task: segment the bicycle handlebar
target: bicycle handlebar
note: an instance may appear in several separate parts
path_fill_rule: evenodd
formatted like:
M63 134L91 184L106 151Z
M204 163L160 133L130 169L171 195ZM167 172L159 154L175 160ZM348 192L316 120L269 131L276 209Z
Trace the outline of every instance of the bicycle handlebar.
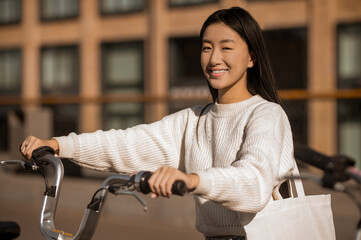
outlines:
M148 183L149 179L153 173L146 171L141 171L134 175L113 175L105 179L100 189L95 192L84 213L81 223L75 236L55 229L54 218L60 193L61 186L64 173L63 165L60 159L54 156L54 149L45 146L34 150L32 154L33 164L20 160L15 160L1 161L0 166L11 164L19 164L26 169L36 171L40 171L43 175L45 180L44 167L52 166L55 171L51 185L46 184L40 218L40 230L47 240L61 239L64 240L82 240L91 239L94 233L103 207L108 193L109 192L115 195L133 195L144 207L146 211L146 204L142 199L135 191L145 194L151 193ZM188 191L183 181L176 181L172 187L172 194L183 196Z

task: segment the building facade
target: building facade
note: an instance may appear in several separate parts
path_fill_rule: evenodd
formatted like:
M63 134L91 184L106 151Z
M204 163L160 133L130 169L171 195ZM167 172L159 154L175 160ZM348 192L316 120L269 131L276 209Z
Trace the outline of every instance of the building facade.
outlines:
M90 132L99 129L122 128L155 121L170 113L195 104L205 104L211 100L199 63L200 46L199 31L205 19L216 10L233 6L243 7L255 17L261 26L284 107L290 119L296 142L307 144L316 149L327 154L344 153L361 162L361 1L357 0L0 0L0 153L7 153L11 147L11 142L19 143L20 139L12 140L14 121L24 128L17 136L36 135L46 129L45 137L66 134L70 132ZM48 120L36 119L42 117Z

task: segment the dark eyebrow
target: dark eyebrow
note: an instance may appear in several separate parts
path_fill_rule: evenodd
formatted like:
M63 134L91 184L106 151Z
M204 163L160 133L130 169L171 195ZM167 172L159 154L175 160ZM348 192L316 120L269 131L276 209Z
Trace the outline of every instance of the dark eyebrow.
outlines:
M229 43L230 42L235 43L235 41L231 39L224 39L219 42L221 43Z
M221 43L227 43L232 42L230 43L235 43L235 41L231 39L224 39L219 42ZM202 43L211 43L213 42L207 39L204 39L203 38Z

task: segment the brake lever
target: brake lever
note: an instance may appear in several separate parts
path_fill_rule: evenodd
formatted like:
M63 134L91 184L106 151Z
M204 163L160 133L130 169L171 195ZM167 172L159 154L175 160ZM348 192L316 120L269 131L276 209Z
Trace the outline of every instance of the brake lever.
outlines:
M121 189L113 191L112 191L110 192L114 194L115 195L130 195L134 197L139 201L142 206L143 204L143 209L145 213L147 210L147 205L145 201L135 192L127 190Z
M36 171L40 169L39 168L36 164L31 164L28 162L21 160L2 160L4 161L0 161L0 166L11 165L17 165L17 164L23 167L24 169Z

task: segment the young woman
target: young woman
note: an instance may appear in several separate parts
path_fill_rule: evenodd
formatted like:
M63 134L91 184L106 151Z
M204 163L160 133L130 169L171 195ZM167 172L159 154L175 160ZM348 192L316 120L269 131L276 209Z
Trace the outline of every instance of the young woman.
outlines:
M214 103L204 106L196 106L165 117L160 121L147 125L143 124L124 130L99 131L77 135L73 132L66 136L45 140L30 136L22 144L21 152L29 158L35 148L45 145L53 147L59 156L69 158L80 166L97 170L134 173L143 170L155 171L149 182L153 197L162 196L167 197L171 196L171 187L174 181L183 180L194 197L196 204L196 228L209 239L244 239L246 235L243 227L245 215L261 211L272 198L281 199L279 188L285 176L290 175L295 166L291 128L287 116L280 106L259 26L252 16L246 11L237 7L216 11L206 20L201 30L200 36L202 42L201 65L209 86Z

